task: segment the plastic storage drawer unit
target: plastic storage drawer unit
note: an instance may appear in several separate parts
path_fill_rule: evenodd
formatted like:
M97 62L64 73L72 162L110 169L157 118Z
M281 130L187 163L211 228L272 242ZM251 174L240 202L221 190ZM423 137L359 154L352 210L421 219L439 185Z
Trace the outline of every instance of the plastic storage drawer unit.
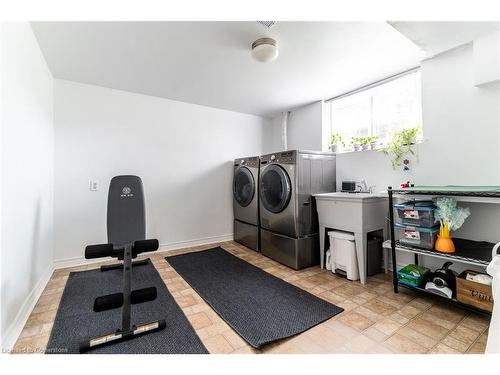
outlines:
M439 226L430 227L412 226L395 223L395 229L397 233L397 237L401 243L425 249L433 249L435 241L437 237L439 230Z
M393 205L396 210L396 222L401 224L417 226L428 227L432 227L436 224L435 221L434 210L435 212L436 207L432 201L409 201L404 203L397 204Z

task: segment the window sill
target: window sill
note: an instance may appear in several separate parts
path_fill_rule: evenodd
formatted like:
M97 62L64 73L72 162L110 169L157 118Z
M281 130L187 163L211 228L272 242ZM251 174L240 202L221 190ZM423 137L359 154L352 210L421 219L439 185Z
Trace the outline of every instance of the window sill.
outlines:
M382 152L383 150L386 146L385 144L382 144L373 149L371 148L364 150L360 150L356 151L351 149L334 152L335 155L349 154L356 153L364 153L373 151ZM417 146L421 144L424 143L425 139L423 140L418 140L412 145Z
M378 147L374 149L358 150L359 151L351 150L344 150L335 152L336 155L348 154L357 153L364 153L368 152L377 151L379 152L383 150L383 147Z

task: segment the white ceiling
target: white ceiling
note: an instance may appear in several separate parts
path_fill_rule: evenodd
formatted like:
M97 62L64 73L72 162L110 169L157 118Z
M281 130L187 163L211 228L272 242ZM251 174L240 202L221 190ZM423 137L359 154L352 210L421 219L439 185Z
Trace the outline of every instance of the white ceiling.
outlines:
M390 22L390 24L421 48L425 53L427 58L470 42L480 35L500 30L500 22Z
M255 22L240 22L34 22L32 27L54 77L192 103L265 116L271 116L281 111L335 95L418 65L422 55L421 50L386 22L279 22L269 30ZM278 40L280 55L277 60L267 64L254 61L250 55L250 45L256 38L270 36Z

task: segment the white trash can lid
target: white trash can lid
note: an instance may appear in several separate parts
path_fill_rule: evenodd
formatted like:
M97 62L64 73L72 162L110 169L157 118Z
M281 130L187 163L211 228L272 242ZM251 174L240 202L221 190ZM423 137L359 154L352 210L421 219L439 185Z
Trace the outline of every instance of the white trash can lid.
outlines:
M329 230L328 235L333 238L346 240L350 241L354 241L355 239L354 235L353 234L348 232L334 231L330 231Z

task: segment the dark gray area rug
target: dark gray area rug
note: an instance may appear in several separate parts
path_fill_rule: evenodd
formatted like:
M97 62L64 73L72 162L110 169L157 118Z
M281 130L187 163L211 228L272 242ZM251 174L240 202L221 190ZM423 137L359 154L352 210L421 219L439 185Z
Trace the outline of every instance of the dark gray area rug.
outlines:
M167 257L167 261L216 312L246 341L254 348L259 348L268 343L298 334L340 313L343 309L319 298L258 268L218 247L208 250Z
M93 313L93 304L96 297L108 294L121 292L122 284L122 270L115 270L103 272L97 270L70 273L58 310L47 347L47 353L79 353L79 342L114 331L121 327L121 308L101 312ZM126 341L103 347L90 351L90 353L129 354L205 354L207 351L182 311L168 290L154 266L150 264L132 269L132 289L136 289L153 286L157 288L158 295L156 300L142 304L132 305L132 323L145 323L165 318L166 328L160 331L148 334Z

